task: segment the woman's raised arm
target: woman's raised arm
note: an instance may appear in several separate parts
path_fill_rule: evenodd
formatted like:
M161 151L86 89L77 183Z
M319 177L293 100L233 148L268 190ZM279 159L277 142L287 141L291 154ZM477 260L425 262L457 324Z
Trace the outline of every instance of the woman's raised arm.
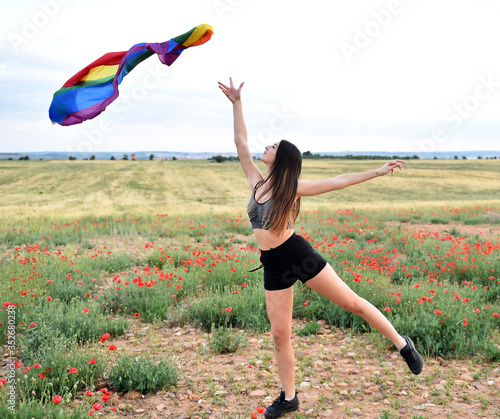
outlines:
M377 170L370 170L365 172L349 173L344 174L331 178L317 181L305 180L298 180L297 196L313 196L344 188L350 186L381 176L385 175L390 172L393 174L395 169L398 168L402 171L402 165L406 162L397 159L386 162L383 167Z
M244 84L244 82L240 84L239 88L237 89L233 86L232 78L230 78L230 85L227 86L220 82L218 83L221 90L226 95L233 105L234 140L237 148L238 156L244 172L249 183L250 189L253 189L256 183L263 178L261 171L254 162L248 145L247 136L247 132L244 120L241 98L241 90Z

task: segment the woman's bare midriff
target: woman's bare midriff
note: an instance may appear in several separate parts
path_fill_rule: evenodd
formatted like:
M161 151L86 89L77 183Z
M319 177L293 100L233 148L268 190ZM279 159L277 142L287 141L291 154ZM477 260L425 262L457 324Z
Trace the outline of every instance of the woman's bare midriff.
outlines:
M259 248L262 250L269 250L277 247L286 241L293 234L294 230L289 228L284 235L278 235L268 230L260 229L253 229L253 233L259 244Z

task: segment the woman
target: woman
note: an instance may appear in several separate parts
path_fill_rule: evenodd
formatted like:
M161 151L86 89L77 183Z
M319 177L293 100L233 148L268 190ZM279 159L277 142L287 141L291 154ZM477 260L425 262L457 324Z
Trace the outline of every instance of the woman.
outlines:
M241 91L244 83L235 89L231 77L229 87L219 82L219 87L233 104L234 129L235 141L240 161L252 192L248 211L253 230L261 251L261 262L264 268L264 283L267 309L274 343L277 366L282 387L281 395L266 409L265 418L280 418L285 412L298 410L299 402L295 388L294 368L295 360L291 340L291 332L293 297L293 284L298 280L345 309L360 316L386 337L393 342L414 374L420 374L424 362L409 337L400 336L384 315L370 303L353 292L342 280L322 256L317 253L303 237L294 233L293 224L299 212L301 197L317 195L343 188L394 172L396 168L402 169L403 160L393 160L386 163L382 168L365 172L343 174L333 178L317 181L299 179L301 171L302 157L298 149L286 139L266 147L261 159L268 169L265 177L253 161L247 142L247 134L242 110Z

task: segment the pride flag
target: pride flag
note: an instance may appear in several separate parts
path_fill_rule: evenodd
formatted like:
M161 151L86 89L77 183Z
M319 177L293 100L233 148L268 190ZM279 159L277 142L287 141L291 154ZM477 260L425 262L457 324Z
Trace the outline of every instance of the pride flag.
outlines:
M202 24L184 34L162 43L142 43L134 45L128 51L107 53L77 73L64 84L61 89L54 93L53 99L49 109L49 116L53 124L59 124L65 126L77 124L95 117L105 110L107 106L119 96L118 87L124 77L140 63L152 55L156 53L162 63L170 66L186 48L204 44L209 40L213 33L213 29L210 25Z

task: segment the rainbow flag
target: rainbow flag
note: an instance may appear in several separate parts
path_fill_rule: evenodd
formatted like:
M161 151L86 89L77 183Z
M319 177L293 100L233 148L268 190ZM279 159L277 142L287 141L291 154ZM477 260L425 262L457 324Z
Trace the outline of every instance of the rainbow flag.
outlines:
M118 87L124 77L140 63L156 53L162 63L170 66L186 48L204 44L209 40L213 33L213 28L209 25L204 24L196 27L184 34L162 43L142 43L132 46L128 51L107 53L77 73L64 84L61 89L54 93L53 99L49 109L49 116L52 122L65 126L77 124L95 117L105 110L107 106L119 96Z

